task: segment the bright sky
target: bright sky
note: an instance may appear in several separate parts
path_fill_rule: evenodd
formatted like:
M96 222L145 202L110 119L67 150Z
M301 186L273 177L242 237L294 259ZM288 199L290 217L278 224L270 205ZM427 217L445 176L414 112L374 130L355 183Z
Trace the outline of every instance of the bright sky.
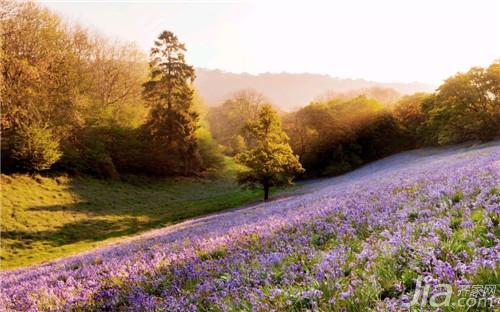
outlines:
M343 78L362 78L384 82L407 82L416 81L437 84L443 79L459 71L464 71L473 66L484 66L500 58L500 1L494 0L416 0L412 1L406 0L346 0L321 2L309 1L260 1L256 2L200 1L195 2L85 1L43 2L49 7L60 13L66 18L96 29L107 36L135 42L147 52L156 37L163 30L171 30L188 46L187 61L195 66L237 72L259 73L264 72L300 72L321 73Z

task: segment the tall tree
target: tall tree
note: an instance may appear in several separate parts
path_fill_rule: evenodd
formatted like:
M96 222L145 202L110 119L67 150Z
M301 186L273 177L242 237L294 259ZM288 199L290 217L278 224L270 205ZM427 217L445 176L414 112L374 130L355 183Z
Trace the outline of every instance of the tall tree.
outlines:
M278 114L273 110L271 105L264 105L259 109L256 120L248 122L245 128L246 132L251 139L253 148L241 153L236 156L237 160L250 169L238 174L237 179L239 184L251 187L262 186L264 193L264 200L268 200L270 187L286 184L291 184L294 176L304 171L299 161L298 156L294 154L288 142L288 138L281 128L281 123Z
M1 123L4 134L10 134L25 126L35 124L63 128L69 123L76 122L72 113L75 109L73 98L75 91L75 84L68 73L74 65L73 56L68 51L69 41L65 34L59 18L45 9L40 8L35 4L30 2L15 4L3 0L0 4L0 13L10 8L10 13L3 13L0 20L1 38L1 45L2 95L1 107L2 111Z
M149 81L144 84L144 97L151 108L147 128L155 143L167 157L166 166L173 167L178 164L177 155L182 160L183 166L182 171L186 175L193 171L195 164L198 159L196 132L199 117L193 108L193 92L192 83L195 78L194 68L186 63L184 54L186 50L185 46L171 31L163 31L155 42L150 55L151 59L150 64L151 76Z
M71 72L74 65L74 56L67 50L70 43L60 19L48 11L31 2L0 1L0 64L1 76L0 95L2 138L1 152L3 168L12 169L20 164L15 159L22 159L22 167L30 167L27 165L38 161L26 158L36 157L37 153L25 152L34 148L39 152L44 150L44 146L49 146L46 140L59 142L72 128L79 124L77 110L74 100L77 90L75 81L72 77ZM37 165L27 169L37 169Z

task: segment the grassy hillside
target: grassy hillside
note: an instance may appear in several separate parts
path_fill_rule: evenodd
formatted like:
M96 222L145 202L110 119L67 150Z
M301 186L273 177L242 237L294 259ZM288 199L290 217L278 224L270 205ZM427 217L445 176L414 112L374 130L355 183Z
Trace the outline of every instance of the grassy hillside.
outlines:
M18 267L37 263L85 250L131 235L147 230L164 226L188 218L214 212L259 200L262 195L260 191L242 190L233 182L234 175L240 168L228 160L223 173L208 179L189 179L185 178L167 179L153 179L136 177L128 178L123 181L106 181L87 177L71 178L64 176L50 177L19 175L2 175L2 226L1 269Z

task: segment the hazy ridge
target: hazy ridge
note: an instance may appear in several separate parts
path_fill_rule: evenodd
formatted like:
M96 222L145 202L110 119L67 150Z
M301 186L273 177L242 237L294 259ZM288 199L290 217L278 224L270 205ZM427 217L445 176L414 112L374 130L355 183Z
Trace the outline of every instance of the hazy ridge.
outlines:
M331 91L338 92L345 92L362 89L375 87L386 88L391 88L402 94L409 94L417 92L432 92L436 86L417 82L411 83L384 83L359 79L346 79L334 77L328 75L304 73L266 73L255 75L244 73L239 74L216 70L201 68L197 68L196 72L197 76L195 84L201 95L209 106L215 106L219 104L234 92L243 89L254 89L263 94L275 105L285 110L291 110L305 105L315 98Z

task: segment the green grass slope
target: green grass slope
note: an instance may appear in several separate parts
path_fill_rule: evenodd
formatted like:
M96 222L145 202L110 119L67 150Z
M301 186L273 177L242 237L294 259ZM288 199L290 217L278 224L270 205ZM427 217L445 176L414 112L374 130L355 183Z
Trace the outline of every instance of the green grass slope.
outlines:
M65 176L51 177L20 175L2 175L1 204L1 255L0 269L6 269L29 265L86 250L151 229L175 223L185 219L243 205L261 199L262 193L258 191L243 190L234 183L234 176L240 168L228 159L223 172L208 179L194 179L182 178L156 179L140 177L131 177L121 181L107 181L87 177L71 178Z

